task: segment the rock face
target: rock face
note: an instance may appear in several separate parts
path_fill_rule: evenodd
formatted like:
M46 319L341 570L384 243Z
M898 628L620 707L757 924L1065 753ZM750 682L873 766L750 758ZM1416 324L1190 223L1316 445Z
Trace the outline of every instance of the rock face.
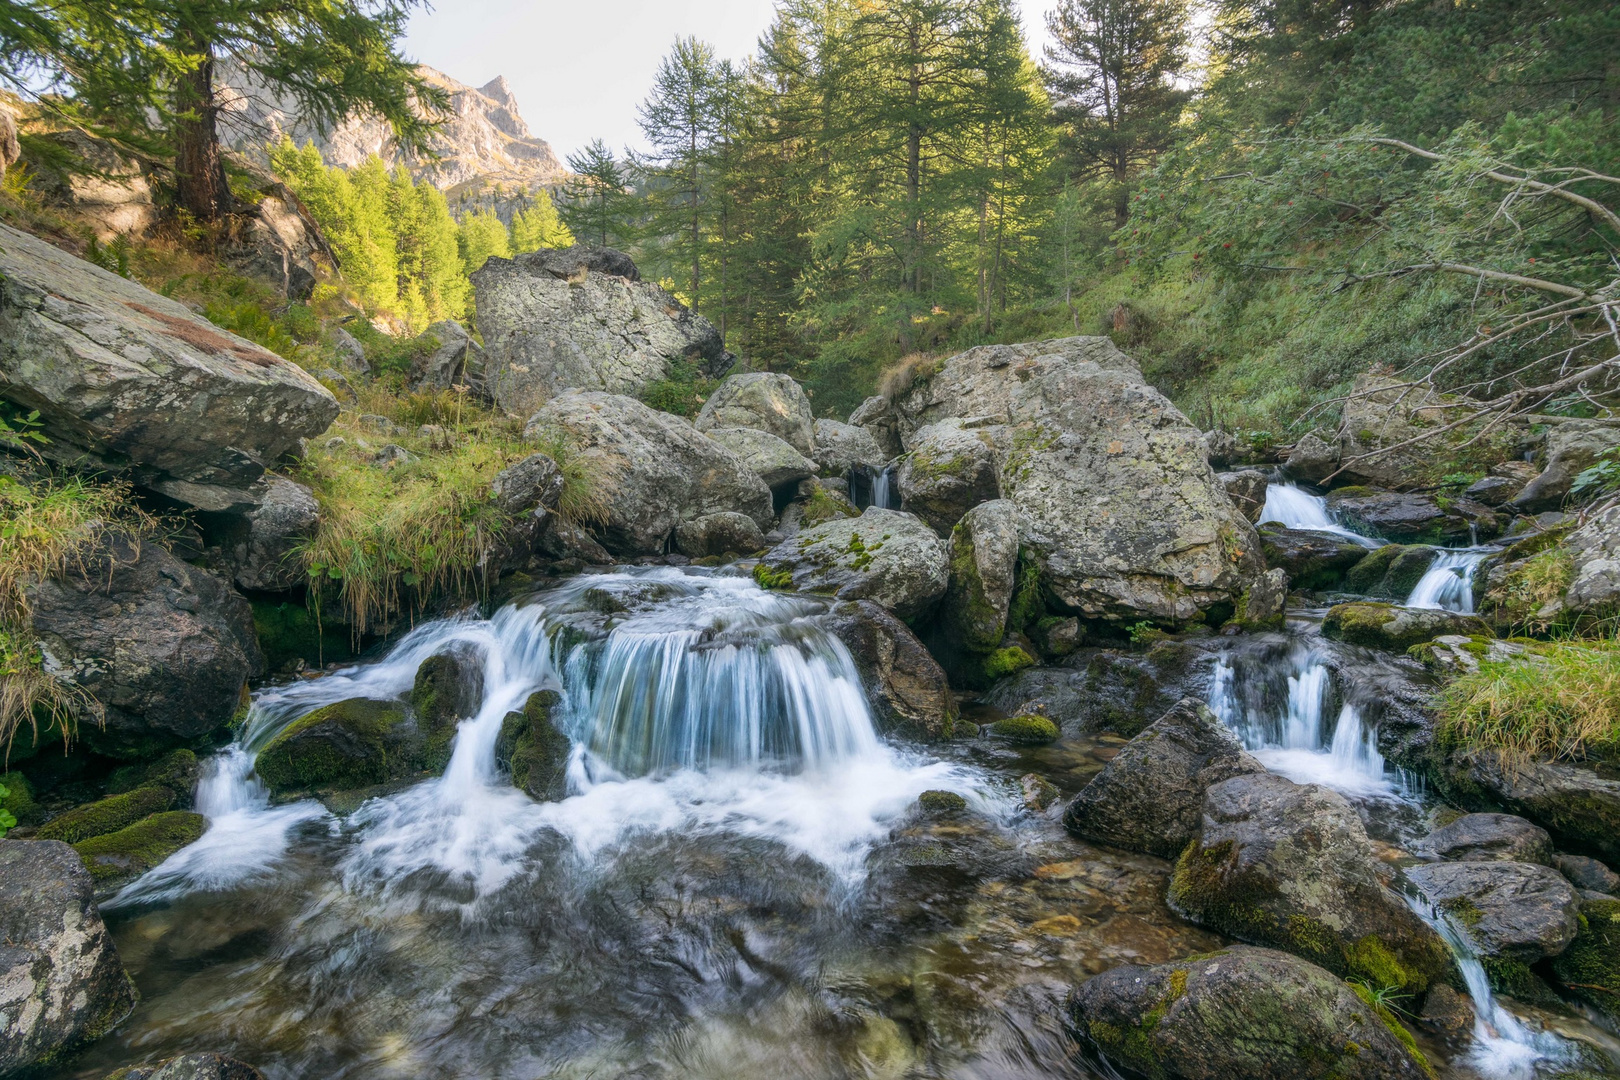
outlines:
M1552 865L1554 853L1550 837L1546 831L1519 817L1507 814L1475 813L1466 815L1435 831L1414 845L1414 852L1448 860L1469 861L1506 861Z
M872 713L881 730L927 739L945 738L951 734L958 710L944 671L906 625L869 599L836 605L823 620L825 626L849 651L860 674Z
M945 545L924 523L911 514L870 507L858 518L839 518L805 530L772 549L761 562L756 576L764 583L791 587L796 591L822 593L844 600L871 599L906 621L927 613L945 593L948 582L948 561Z
M21 151L14 118L8 109L0 109L0 175L4 174L20 157Z
M63 842L6 840L0 846L0 982L0 1074L11 1075L46 1056L101 1036L128 1015L137 997L92 897L92 880L76 853Z
M705 515L682 523L675 529L675 545L679 552L692 558L722 556L731 553L737 555L751 554L766 547L765 537L754 520L743 514L731 511Z
M1562 953L1576 937L1580 902L1573 887L1557 870L1539 864L1500 862L1445 862L1407 868L1405 876L1432 901L1449 913L1474 943L1483 957L1513 959L1527 964Z
M1605 618L1620 610L1620 505L1600 512L1570 534L1564 545L1571 557L1573 573L1563 600L1564 609L1571 614L1593 618Z
M1265 772L1263 765L1243 750L1239 742L1200 701L1186 698L1129 742L1067 807L1063 821L1069 832L1081 838L1173 859L1199 834L1205 793L1210 786L1238 775Z
M528 420L524 435L531 438L553 429L565 433L596 475L608 477L602 492L608 511L601 533L607 549L618 554L661 554L670 535L681 522L725 511L743 513L763 530L773 525L771 491L743 460L678 417L652 409L632 398L597 392L569 392L554 399Z
M1552 426L1547 435L1546 464L1542 472L1528 483L1511 502L1511 507L1521 513L1530 514L1561 509L1577 476L1620 442L1620 426L1588 421L1566 421Z
M1213 605L1233 605L1263 569L1257 539L1247 519L1234 507L1209 466L1202 436L1168 401L1145 383L1134 363L1105 338L1070 338L1022 345L978 347L947 360L936 374L912 387L892 404L894 423L910 448L925 427L953 418L963 421L963 434L988 441L995 455L1001 495L1014 501L1023 515L1022 543L1038 567L1042 594L1052 613L1132 623L1147 619L1176 624L1193 620Z
M816 449L814 421L809 400L802 388L789 376L766 371L728 376L710 395L695 421L698 430L705 431L722 428L749 428L766 432L785 442L805 458L813 457Z
M995 500L979 504L962 517L951 532L949 550L950 576L942 611L944 629L953 643L972 652L988 652L1001 646L1016 583L1019 536L1018 509L1010 500Z
M71 128L56 132L31 134L57 152L24 153L24 164L31 168L30 189L48 206L66 211L79 223L91 230L100 243L109 243L123 233L141 237L157 222L159 214L148 173L137 160L120 152L108 142ZM87 164L92 171L62 167L64 161Z
M1313 433L1307 433L1295 445L1285 463L1284 467L1289 476L1310 483L1321 483L1339 467L1338 449Z
M279 295L296 300L308 299L318 281L320 267L334 265L335 259L319 228L290 189L280 182L270 182L259 191L255 202L242 208L236 218L242 225L234 239L221 247L220 254L225 264L248 275L273 282Z
M254 505L245 492L273 462L297 444L324 431L339 412L337 401L311 375L259 346L218 329L183 306L8 227L0 225L0 395L27 410L38 410L48 442L42 450L65 461L88 459L206 511Z
M1358 527L1357 531L1403 543L1442 543L1469 539L1469 518L1454 508L1459 506L1466 508L1469 500L1458 500L1452 504L1453 510L1444 509L1430 495L1371 490L1364 488L1342 488L1327 495L1327 507L1333 515ZM1477 506L1476 521L1490 516L1488 507ZM1492 528L1486 535L1495 535Z
M895 477L906 510L928 522L941 536L949 536L952 528L970 508L1000 497L995 452L984 433L963 427L960 419L952 418L920 428L908 441L909 451L901 460Z
M814 424L814 458L822 476L842 476L853 468L862 467L873 470L881 469L889 459L869 430L832 420L816 420Z
M1445 757L1435 763L1430 773L1447 800L1469 809L1503 811L1526 818L1547 831L1558 849L1596 857L1611 865L1620 865L1620 784L1580 765L1544 762L1503 764L1492 751L1478 750Z
M206 736L226 723L242 701L246 680L264 670L248 604L217 577L182 562L153 542L139 544L104 533L80 572L39 582L27 590L34 632L42 643L47 670L90 693L104 708L106 725L80 724L80 736L93 750L115 756L144 757Z
M1347 983L1318 967L1276 950L1238 946L1212 954L1153 967L1122 965L1090 979L1070 999L1070 1021L1075 1033L1098 1048L1108 1059L1143 1076L1176 1080L1326 1080L1343 1076L1366 1080L1416 1080L1431 1074L1397 1034L1398 1020L1366 1003Z
M1343 581L1346 573L1368 556L1368 549L1339 535L1309 530L1295 530L1268 524L1260 528L1259 533L1266 562L1273 568L1280 569L1286 574L1292 587L1304 589L1330 588Z
M300 585L306 578L304 567L295 554L297 546L314 535L319 525L319 507L310 489L280 475L267 473L260 482L264 492L257 507L242 515L223 515L221 548L236 585L242 589L265 591L285 591Z
M755 474L770 488L777 489L814 476L817 470L815 464L779 437L758 429L738 427L709 428L705 433L715 441L738 455Z
M1356 602L1333 606L1323 619L1322 634L1330 639L1393 652L1403 652L1412 646L1422 644L1443 635L1489 635L1488 627L1477 617L1450 611L1406 608L1390 604Z
M1340 974L1362 976L1384 986L1399 983L1409 992L1420 992L1450 968L1450 955L1439 936L1378 879L1370 842L1358 814L1343 796L1319 785L1298 785L1274 773L1239 776L1211 786L1204 797L1200 836L1179 858L1167 897L1173 910L1187 918L1247 942L1285 949Z
M555 509L564 489L565 481L560 468L552 457L543 453L535 453L497 473L491 484L490 497L502 510L515 515L536 507Z
M669 375L672 362L691 362L710 375L720 373L733 362L714 327L656 285L640 281L632 263L618 251L577 246L563 251L542 250L508 259L493 257L471 275L476 297L478 327L485 344L486 390L500 408L519 415L531 412L565 390L580 389L630 395Z
M880 396L874 396L866 399L849 417L848 424L867 431L879 447L887 461L899 456L904 450L901 434L901 419L887 399Z

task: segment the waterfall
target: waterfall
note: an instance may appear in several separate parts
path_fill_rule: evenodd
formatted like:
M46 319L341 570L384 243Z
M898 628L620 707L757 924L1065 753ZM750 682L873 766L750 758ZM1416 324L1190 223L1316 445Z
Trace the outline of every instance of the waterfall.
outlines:
M1267 488L1265 501L1259 523L1274 522L1293 529L1327 532L1342 536L1365 547L1375 548L1383 545L1383 541L1356 533L1333 520L1327 512L1325 497L1310 495L1295 485L1272 482Z
M1441 550L1405 602L1409 608L1440 609L1470 614L1474 612L1473 581L1478 565L1490 551L1481 549Z
M872 500L871 505L884 509L899 509L899 500L893 496L892 483L895 466L891 464L884 467L873 480Z

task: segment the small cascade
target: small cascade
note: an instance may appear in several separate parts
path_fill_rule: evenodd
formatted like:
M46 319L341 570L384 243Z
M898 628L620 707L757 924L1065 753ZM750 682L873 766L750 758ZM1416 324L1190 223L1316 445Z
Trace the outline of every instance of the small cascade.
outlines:
M1439 609L1469 614L1474 613L1473 579L1480 562L1490 553L1488 549L1472 548L1440 551L1406 601L1406 606L1414 608Z
M859 510L874 506L885 509L899 509L899 498L894 486L894 476L895 466L891 464L878 469L863 465L855 465L849 470L848 477L850 499Z
M1362 546L1375 548L1383 545L1383 541L1356 533L1333 520L1327 511L1325 497L1311 495L1293 484L1272 482L1267 488L1266 497L1259 523L1275 522L1287 528L1325 532L1343 536Z
M898 496L894 489L893 481L895 466L891 464L884 467L874 479L871 504L881 509L900 509Z

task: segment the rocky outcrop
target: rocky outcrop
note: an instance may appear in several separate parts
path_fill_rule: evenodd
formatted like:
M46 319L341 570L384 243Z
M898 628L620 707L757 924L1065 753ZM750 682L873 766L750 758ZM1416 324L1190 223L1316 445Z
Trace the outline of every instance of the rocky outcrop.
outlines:
M1015 589L1019 544L1019 523L1017 506L1008 500L995 500L977 505L962 517L950 534L949 555L950 577L941 610L941 624L950 643L972 652L989 652L1001 646Z
M131 475L139 482L203 510L246 509L257 503L247 489L283 454L326 429L339 410L335 398L309 374L261 347L217 328L183 306L8 227L0 226L0 395L27 410L38 410L48 442L41 451L67 462L88 463Z
M103 1035L130 1013L137 996L93 899L92 879L76 853L64 842L9 840L0 843L0 1018L0 1074L13 1075L37 1061Z
M1567 420L1551 426L1546 437L1546 456L1544 470L1526 485L1511 501L1511 507L1520 513L1531 514L1562 509L1576 477L1620 443L1620 425L1589 421Z
M1368 553L1344 573L1343 590L1398 603L1405 601L1425 574L1437 555L1436 548L1419 545L1386 544Z
M578 246L563 251L543 250L506 259L494 256L472 274L479 330L485 346L486 391L501 409L521 415L539 408L556 395L571 389L635 395L651 382L669 377L671 363L689 361L711 376L721 372L733 362L714 326L654 284L640 281L627 257L609 249Z
M100 243L110 243L121 235L144 236L160 217L151 179L141 163L104 140L70 128L54 132L31 132L31 148L21 152L21 161L30 171L29 189L48 207L65 212L88 229Z
M823 619L823 624L848 649L860 675L874 717L881 730L926 739L949 737L959 710L943 669L907 626L869 599L835 605Z
M945 592L948 582L948 562L945 545L928 526L911 514L869 507L859 518L839 518L805 530L776 546L761 561L755 577L764 585L830 595L842 600L871 599L904 620L916 619L932 609Z
M1552 865L1554 853L1550 837L1546 831L1524 819L1513 815L1489 813L1467 814L1431 833L1413 846L1414 853L1450 860L1467 861L1507 861Z
M211 523L218 537L222 558L238 588L262 591L286 591L301 585L306 579L305 569L297 553L300 545L315 535L320 519L319 507L310 489L278 474L267 473L256 486L263 489L257 506L243 514L217 515Z
M90 748L115 757L149 757L169 747L201 740L225 725L243 701L247 679L264 670L248 604L216 576L180 561L155 543L138 543L105 531L84 559L60 577L41 580L27 589L32 629L41 644L47 671L90 694L103 707L104 724L80 723L79 735Z
M694 423L699 431L727 428L750 428L769 433L788 444L806 458L814 457L816 448L813 416L809 400L802 388L790 376L768 372L753 372L729 376L710 394Z
M218 250L222 262L245 275L271 283L279 295L296 301L309 299L323 271L334 267L336 260L319 228L295 194L287 186L265 174L253 199L239 204L231 220L233 231Z
M764 531L774 522L771 491L740 457L696 430L684 419L652 409L632 398L598 392L575 391L560 395L531 417L525 429L526 438L557 432L568 438L586 469L598 478L607 513L601 528L602 543L615 554L661 554L678 524L718 512L741 512Z
M1274 524L1260 526L1259 535L1265 560L1269 566L1281 570L1287 575L1291 587L1301 589L1325 589L1340 585L1347 573L1368 555L1368 549L1337 534L1307 530L1288 529Z
M1298 785L1274 773L1239 776L1214 785L1205 793L1200 836L1179 858L1167 897L1172 909L1186 918L1246 942L1282 948L1342 975L1364 977L1382 986L1397 984L1417 994L1450 969L1450 954L1438 935L1380 880L1371 845L1357 812L1341 794L1317 785Z
M1527 965L1562 953L1577 936L1580 902L1573 888L1558 871L1544 865L1504 861L1482 862L1440 862L1408 868L1404 876L1461 927L1483 958L1516 960Z
M1365 374L1357 377L1343 405L1337 436L1337 455L1343 467L1336 482L1367 485L1403 491L1436 486L1446 472L1456 471L1454 460L1459 453L1471 460L1518 457L1516 440L1524 436L1517 430L1500 430L1481 439L1480 424L1470 424L1442 433L1437 430L1458 420L1457 398L1405 384L1387 375Z
M868 429L832 420L816 420L814 424L814 458L822 476L843 476L856 467L875 471L883 468L892 455L887 455Z
M1245 751L1232 733L1198 700L1185 699L1135 737L1089 783L1065 810L1063 823L1072 835L1119 847L1175 859L1199 833L1205 793L1210 786L1241 774L1265 772L1264 766Z
M1489 635L1489 630L1483 621L1475 616L1437 609L1417 609L1382 603L1354 602L1333 606L1323 618L1321 633L1329 639L1397 653L1446 635Z
M798 483L815 475L817 466L783 439L762 430L740 427L709 428L705 433L715 441L740 457L745 463L766 485L774 490Z
M1579 764L1535 761L1503 762L1493 750L1477 749L1438 756L1430 768L1431 776L1442 794L1453 804L1473 810L1500 811L1523 817L1546 830L1559 850L1597 857L1612 866L1620 865L1620 783Z
M571 750L570 739L552 722L551 713L561 700L556 691L544 690L530 694L522 710L508 713L503 720L497 740L495 753L498 764L509 773L514 785L539 801L558 801L567 796L567 766Z
M900 459L895 479L906 511L917 514L942 536L947 536L966 512L981 503L1000 498L996 453L985 433L964 427L957 417L919 428L908 440L909 452Z
M1394 1015L1364 1000L1349 984L1316 966L1274 949L1236 947L1155 967L1123 965L1096 976L1077 989L1069 1001L1070 1027L1111 1061L1142 1076L1174 1080L1212 1080L1248 1078L1271 1080L1323 1080L1334 1077L1355 1077L1361 1080L1418 1080L1432 1073Z
M9 109L0 108L0 177L21 157L21 152L15 120Z
M1606 618L1620 611L1620 506L1613 506L1595 515L1570 534L1564 545L1570 557L1571 577L1562 602L1564 612L1571 616L1595 619Z
M675 546L680 553L692 558L746 555L760 551L767 546L764 535L754 520L743 514L730 511L705 515L677 525L674 536Z
M851 413L848 421L850 425L867 431L882 451L885 460L891 460L904 452L902 419L888 399L880 395L868 398Z

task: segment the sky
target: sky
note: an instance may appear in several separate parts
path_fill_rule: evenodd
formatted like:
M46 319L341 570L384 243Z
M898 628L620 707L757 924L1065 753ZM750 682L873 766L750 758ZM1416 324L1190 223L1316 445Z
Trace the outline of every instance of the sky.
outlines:
M720 56L739 59L752 55L759 37L771 21L775 0L436 0L432 11L418 11L411 20L404 46L407 55L465 84L480 86L503 74L511 84L521 113L535 135L548 141L561 159L599 136L617 150L641 144L635 111L649 90L656 66L678 36L693 35L712 44ZM1037 58L1044 35L1044 12L1055 0L1018 0L1031 49Z

